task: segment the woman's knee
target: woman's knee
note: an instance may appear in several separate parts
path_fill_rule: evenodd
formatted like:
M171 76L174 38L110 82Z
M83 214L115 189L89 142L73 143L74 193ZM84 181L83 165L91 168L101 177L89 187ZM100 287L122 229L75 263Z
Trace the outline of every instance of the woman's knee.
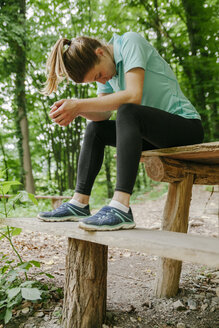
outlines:
M123 104L118 108L117 115L117 121L124 120L124 118L129 119L130 119L130 117L136 116L137 105L132 103L125 103L127 104Z
M97 124L96 123L98 122L92 122L94 121L90 122L87 124L85 134L88 135L92 135L96 133L97 128Z
M93 121L89 122L86 128L85 135L85 136L90 138L90 137L98 135L101 135L105 130L105 122L107 121L102 121L96 122Z

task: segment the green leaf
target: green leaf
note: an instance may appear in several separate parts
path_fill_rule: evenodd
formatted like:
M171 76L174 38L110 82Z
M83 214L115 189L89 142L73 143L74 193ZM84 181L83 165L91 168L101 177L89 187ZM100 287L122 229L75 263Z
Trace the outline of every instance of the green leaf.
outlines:
M39 289L35 288L21 288L22 297L25 299L30 300L36 300L41 299L41 291Z
M22 194L21 193L17 193L19 194L13 196L9 198L9 202L15 204L18 200L22 198Z
M27 280L29 281L25 281L19 285L21 286L19 287L30 287L33 288L31 286L34 284L36 284L36 281L32 280Z
M11 320L12 316L12 310L11 309L7 309L5 314L4 319L5 324L6 324Z
M14 236L21 235L19 234L23 231L22 230L21 228L14 228L14 226L11 233L13 237Z
M25 262L21 264L18 264L18 266L16 268L17 271L20 272L25 272L29 270L32 266L33 265L29 262Z
M0 179L2 179L3 178L6 171L7 170L0 170Z
M0 309L5 308L7 303L7 300L4 300L0 302Z
M9 271L8 276L7 278L8 282L12 282L17 278L18 274L15 270L11 269L13 270Z
M5 181L0 183L4 186L5 185L10 185L10 186L14 185L18 185L22 184L18 181Z
M22 184L20 182L16 181L5 181L1 183L1 187L3 194L7 194L11 187L11 186L16 185Z
M41 264L40 262L34 260L30 260L32 261L28 261L36 267L40 268Z
M21 304L21 303L23 299L21 295L21 293L19 293L16 297L8 302L7 305L8 308L12 308L13 310L14 306L15 306L19 304Z
M6 271L7 273L7 270L11 267L8 265L4 265L4 266L0 268L0 271L3 275Z
M15 287L17 288L13 288L6 291L6 292L8 296L9 301L11 299L13 299L17 294L18 296L18 294L21 290L21 288L19 287Z
M48 273L45 273L46 276L50 278L54 278L54 276Z
M28 193L28 196L31 201L36 205L38 206L38 202L34 195L30 193Z
M1 189L2 189L2 193L5 194L7 194L11 187L10 185L3 185Z

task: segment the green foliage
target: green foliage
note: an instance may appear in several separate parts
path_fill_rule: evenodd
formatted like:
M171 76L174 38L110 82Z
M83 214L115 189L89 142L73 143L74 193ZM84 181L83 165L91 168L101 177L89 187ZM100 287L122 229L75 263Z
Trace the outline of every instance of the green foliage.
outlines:
M0 170L0 194L3 196L1 200L3 203L3 208L0 207L0 214L4 217L8 217L10 212L14 209L15 209L15 204L20 201L26 202L30 200L33 204L38 205L38 203L34 195L25 191L20 191L16 194L14 195L10 195L10 197L7 201L7 194L11 192L14 186L16 186L20 185L20 182L16 181L4 181L6 180L2 177L5 173L5 172Z
M39 282L35 280L24 280L24 275L27 275L29 269L33 267L40 268L40 263L34 260L26 262L15 264L13 260L10 260L7 256L0 252L1 259L0 276L0 323L2 320L6 324L11 320L12 316L12 310L17 307L21 304L23 300L28 300L33 302L40 301L44 299L48 298L48 291L45 291L45 287ZM45 273L49 278L53 278L53 276ZM44 274L44 272L41 272L37 274Z
M21 233L22 229L13 227L6 226L0 228L0 242L3 238L8 241L13 251L17 257L18 262L13 261L6 255L1 252L0 254L1 258L0 265L0 323L2 320L6 324L12 319L12 310L20 304L24 300L36 301L42 299L42 295L46 295L42 290L42 286L39 282L29 279L27 274L31 267L35 267L39 269L41 265L39 261L32 260L24 262L13 242L13 237L17 236ZM8 203L5 197L2 198L4 204L3 209L0 213L3 217L8 217L9 214L19 200L29 200L36 205L38 204L36 198L31 194L23 191L12 197L10 197ZM3 196L7 196L8 192L10 192L12 187L20 184L18 181L5 181L4 176L5 172L0 170L0 192ZM38 272L38 274L44 274L50 278L53 278L53 276L44 272Z
M216 0L199 1L195 0L148 1L136 0L108 0L104 1L74 0L26 0L26 17L25 24L21 24L23 16L19 14L17 0L1 1L0 26L0 46L1 50L0 65L0 126L1 130L0 139L0 168L7 169L8 178L12 177L21 182L20 173L21 161L19 157L17 145L18 139L22 137L15 133L16 129L15 119L16 117L14 92L15 84L14 66L17 54L14 48L15 40L25 51L27 60L26 69L26 96L27 112L30 135L30 145L33 170L37 193L52 194L63 194L67 190L74 190L76 181L77 164L81 144L86 123L84 119L78 119L65 128L61 128L51 122L48 113L53 102L60 98L77 97L94 97L96 93L96 85L76 85L71 82L67 85L63 83L56 94L46 97L42 96L39 92L45 80L45 62L52 47L58 38L62 36L70 38L80 35L90 35L108 41L114 33L122 34L127 31L135 31L140 33L152 43L172 67L180 83L182 90L186 94L202 116L205 130L205 141L218 140L219 136L219 121L217 88L218 82L218 69L216 64L218 56L217 16L218 16ZM115 182L115 163L109 155L109 160L105 160L104 167L97 179L93 194L99 199L108 197ZM135 190L146 188L144 175L140 167ZM106 178L108 188L103 184ZM25 28L25 40L21 37L24 33Z

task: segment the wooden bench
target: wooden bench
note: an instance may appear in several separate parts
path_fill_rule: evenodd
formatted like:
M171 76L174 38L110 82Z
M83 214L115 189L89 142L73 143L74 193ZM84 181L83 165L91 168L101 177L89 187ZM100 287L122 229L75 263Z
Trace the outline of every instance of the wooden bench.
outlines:
M169 186L168 193L163 215L162 230L186 233L188 229L189 208L192 195L192 188L193 184L208 185L219 185L219 142L208 143L179 147L169 148L143 152L141 160L144 162L146 171L150 178L157 181L169 182ZM159 260L156 290L157 297L168 296L175 296L178 290L182 262L169 259L163 258Z
M64 200L73 198L70 196L59 196L53 195L55 196L41 195L35 195L35 198L38 199L50 199L51 201L52 208L54 209L60 206L63 201ZM9 198L13 196L14 195L0 195L0 199L3 198Z
M1 219L0 225L8 225L22 228L26 230L44 232L68 237L68 249L66 259L66 270L63 312L63 328L101 328L105 318L106 308L107 262L108 247L117 247L160 256L156 286L156 296L174 296L178 290L182 261L189 261L219 268L219 239L215 238L192 235L187 234L189 209L193 183L214 185L219 183L219 142L212 143L142 152L142 158L149 176L157 181L166 181L170 183L163 218L163 231L150 230L138 227L134 230L107 232L87 232L78 228L76 223L65 222L61 223L41 222L34 218L13 218Z

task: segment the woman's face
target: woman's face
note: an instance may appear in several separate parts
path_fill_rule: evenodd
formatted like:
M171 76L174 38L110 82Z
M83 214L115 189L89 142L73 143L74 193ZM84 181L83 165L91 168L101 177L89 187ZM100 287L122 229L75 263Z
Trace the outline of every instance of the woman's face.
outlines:
M103 49L99 48L97 50L96 48L96 53L99 58L100 62L94 66L94 68L89 71L86 75L83 82L88 83L95 82L99 82L103 84L104 84L113 77L116 73L116 67L112 57L105 51Z

